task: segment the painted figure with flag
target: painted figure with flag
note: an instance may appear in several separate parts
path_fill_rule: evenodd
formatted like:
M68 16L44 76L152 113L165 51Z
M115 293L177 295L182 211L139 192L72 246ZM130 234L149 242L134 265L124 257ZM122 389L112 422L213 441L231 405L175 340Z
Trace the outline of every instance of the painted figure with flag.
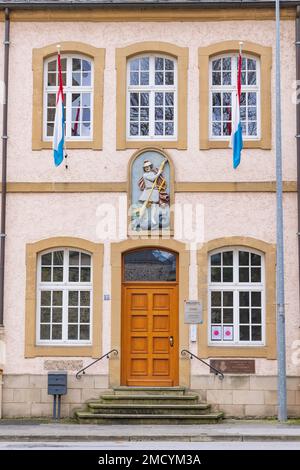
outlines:
M240 163L241 157L241 152L243 148L243 143L242 128L240 114L241 87L242 75L242 42L240 42L240 50L238 58L237 88L234 96L232 118L232 122L230 142L230 146L233 150L233 168L236 169Z
M64 103L63 92L63 86L62 73L61 62L60 49L58 45L58 50L58 89L56 101L56 107L54 128L53 141L54 162L56 166L59 166L62 162L64 158L64 150L65 128Z

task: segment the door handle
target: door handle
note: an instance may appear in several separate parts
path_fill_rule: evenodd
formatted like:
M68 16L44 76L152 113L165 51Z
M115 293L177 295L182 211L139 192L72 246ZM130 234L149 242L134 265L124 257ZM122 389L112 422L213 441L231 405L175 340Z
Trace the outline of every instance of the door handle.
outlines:
M169 339L170 346L173 347L174 345L174 340L173 336L170 336Z

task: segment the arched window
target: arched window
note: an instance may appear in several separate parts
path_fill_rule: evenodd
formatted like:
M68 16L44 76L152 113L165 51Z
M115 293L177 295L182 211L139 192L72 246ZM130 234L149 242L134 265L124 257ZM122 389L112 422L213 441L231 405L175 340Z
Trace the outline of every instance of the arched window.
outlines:
M177 61L172 57L148 54L143 56L136 56L128 60L127 67L127 138L137 140L147 140L151 139L160 140L176 140L177 136Z
M232 106L237 87L238 61L238 54L225 54L227 55L215 56L210 61L210 138L216 140L223 140L231 135L232 111ZM261 135L260 114L260 60L254 56L244 55L242 61L242 89L240 107L240 114L244 137L248 140L259 140Z
M265 312L264 299L265 295L264 266L264 257L262 253L246 249L242 248L226 248L211 253L209 257L209 281L208 285L209 295L209 344L229 345L264 345L265 329L264 320Z
M78 55L61 55L62 75L64 90L64 97L66 128L65 131L67 140L91 140L93 136L92 130L93 112L93 64L92 60L84 56ZM47 140L51 139L53 135L55 115L56 99L58 88L58 72L57 57L51 57L44 62L44 139Z
M57 249L41 253L38 257L37 284L37 344L87 344L91 344L92 306L92 258L89 253L67 248L57 248Z

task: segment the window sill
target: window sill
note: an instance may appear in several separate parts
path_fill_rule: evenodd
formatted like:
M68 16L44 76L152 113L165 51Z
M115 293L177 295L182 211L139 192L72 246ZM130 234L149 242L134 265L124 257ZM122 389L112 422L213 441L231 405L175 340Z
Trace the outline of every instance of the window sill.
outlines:
M95 346L89 345L80 346L68 345L30 345L32 346L27 345L25 352L25 358L42 357L56 357L60 356L71 357L99 357L101 354L100 345Z
M66 144L66 152L70 149L84 149L101 150L102 148L101 144L100 143L97 138L97 140L89 140L67 141ZM44 141L40 140L38 141L33 141L32 148L32 150L41 150L52 149L53 145L52 141Z
M229 146L229 140L200 140L200 149L202 150L217 149L229 149L231 150ZM272 146L271 147L271 142L265 139L261 139L259 140L245 140L243 144L243 148L246 149L256 149L271 150Z
M148 148L154 148L152 147L159 148L172 149L187 150L187 144L185 140L156 140L152 140L126 140L117 142L117 150L133 149Z
M254 346L245 346L237 345L239 346L229 345L221 346L213 345L201 346L201 342L199 348L199 353L200 357L205 359L213 357L214 358L259 358L276 359L276 349L273 347L260 345Z

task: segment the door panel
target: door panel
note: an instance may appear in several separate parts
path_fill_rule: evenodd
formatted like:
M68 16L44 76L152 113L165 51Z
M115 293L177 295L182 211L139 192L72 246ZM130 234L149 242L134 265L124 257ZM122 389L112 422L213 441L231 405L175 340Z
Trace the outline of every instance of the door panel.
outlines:
M122 295L122 385L151 386L170 386L178 384L178 284L170 285L161 284L154 286L148 284L137 285L124 284ZM175 340L172 348L170 341L171 335Z

